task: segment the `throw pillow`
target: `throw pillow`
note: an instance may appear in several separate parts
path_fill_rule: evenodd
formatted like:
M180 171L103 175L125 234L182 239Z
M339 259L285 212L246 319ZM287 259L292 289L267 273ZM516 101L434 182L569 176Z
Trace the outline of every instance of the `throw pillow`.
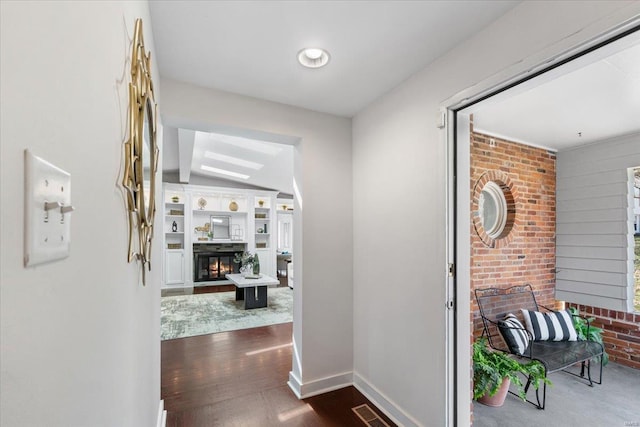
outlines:
M532 334L534 341L577 341L577 334L573 324L569 310L545 313L521 309L522 313L526 323L527 330Z
M505 316L503 320L498 321L498 328L508 347L511 352L520 355L524 354L529 344L529 337L524 327L514 314L510 313Z

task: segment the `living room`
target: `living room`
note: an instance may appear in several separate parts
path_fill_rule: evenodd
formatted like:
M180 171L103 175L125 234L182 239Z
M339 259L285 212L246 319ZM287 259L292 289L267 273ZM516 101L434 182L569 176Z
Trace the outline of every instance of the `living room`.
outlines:
M241 137L183 129L165 128L164 134L162 223L163 277L161 312L162 340L283 323L292 321L293 290L293 147ZM242 273L245 278L251 276L251 285L268 280L272 283L267 286L244 287L242 291L226 275ZM264 291L263 299L253 297L257 295Z

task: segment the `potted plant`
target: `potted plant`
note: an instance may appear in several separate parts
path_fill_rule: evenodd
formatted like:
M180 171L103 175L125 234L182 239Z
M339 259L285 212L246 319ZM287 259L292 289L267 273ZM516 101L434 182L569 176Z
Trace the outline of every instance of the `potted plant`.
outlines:
M486 338L482 337L473 343L473 359L474 387L473 391L474 399L489 406L502 406L511 382L516 385L518 394L522 400L526 400L526 396L521 379L517 374L521 373L530 378L535 390L539 387L540 381L551 384L545 374L544 366L539 361L530 361L526 363L521 363L507 354L499 351L493 351L488 348Z
M574 328L575 328L579 340L590 341L597 342L603 346L602 363L606 366L609 360L608 354L604 350L603 336L602 338L603 331L602 329L591 325L591 322L596 319L593 317L585 319L579 316L579 311L574 307L568 307L572 316ZM597 363L599 356L593 359Z
M255 259L253 254L249 251L245 251L240 253L235 253L234 262L240 264L240 271L243 275L246 274L253 274L253 267Z

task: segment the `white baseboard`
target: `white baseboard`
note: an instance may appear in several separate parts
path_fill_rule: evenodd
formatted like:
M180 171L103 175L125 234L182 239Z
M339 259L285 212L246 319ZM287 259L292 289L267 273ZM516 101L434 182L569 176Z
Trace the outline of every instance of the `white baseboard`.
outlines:
M414 418L408 414L376 388L372 385L356 372L353 372L353 386L357 389L381 411L399 426L408 427L423 427L423 425Z
M166 427L166 420L167 412L164 408L164 401L160 399L159 405L157 421L157 427Z
M288 384L298 399L303 399L332 391L349 386L353 384L353 376L352 372L347 372L311 381L303 384L297 376L292 372L290 372Z

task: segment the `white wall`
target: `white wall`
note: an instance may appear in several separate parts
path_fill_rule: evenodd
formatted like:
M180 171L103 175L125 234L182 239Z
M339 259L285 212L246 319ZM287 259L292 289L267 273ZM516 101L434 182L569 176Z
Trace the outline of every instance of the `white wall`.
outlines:
M620 311L633 311L634 272L633 209L633 176L628 169L640 165L640 134L632 134L558 152L557 163L556 292L556 299Z
M291 380L294 387L300 394L306 395L350 381L353 361L352 306L352 285L351 120L275 103L195 86L163 78L161 84L163 99L163 115L166 125L247 136L258 132L273 137L273 142L301 141L294 146L294 178L298 186L302 200L296 200L294 215L294 265L296 281L294 296L294 363Z
M438 109L489 88L597 35L640 12L639 2L524 2L478 34L445 55L358 114L353 120L354 264L354 382L403 425L445 425L445 296L446 274L445 227L445 180L446 148L435 125ZM464 295L458 308L458 376L458 425L469 425L469 283L458 282L458 292ZM460 183L468 182L468 172L461 172Z
M147 2L1 2L1 163L0 334L1 352L0 423L3 427L46 426L155 426L160 398L159 306L160 302L160 246L156 246L152 254L153 271L145 288L139 284L137 265L127 263L127 227L125 207L117 184L120 178L122 142L126 135L127 87L130 51L135 18L143 17L146 48L154 47ZM72 215L70 258L27 269L23 267L23 151L25 147L72 174L72 201L77 210Z

